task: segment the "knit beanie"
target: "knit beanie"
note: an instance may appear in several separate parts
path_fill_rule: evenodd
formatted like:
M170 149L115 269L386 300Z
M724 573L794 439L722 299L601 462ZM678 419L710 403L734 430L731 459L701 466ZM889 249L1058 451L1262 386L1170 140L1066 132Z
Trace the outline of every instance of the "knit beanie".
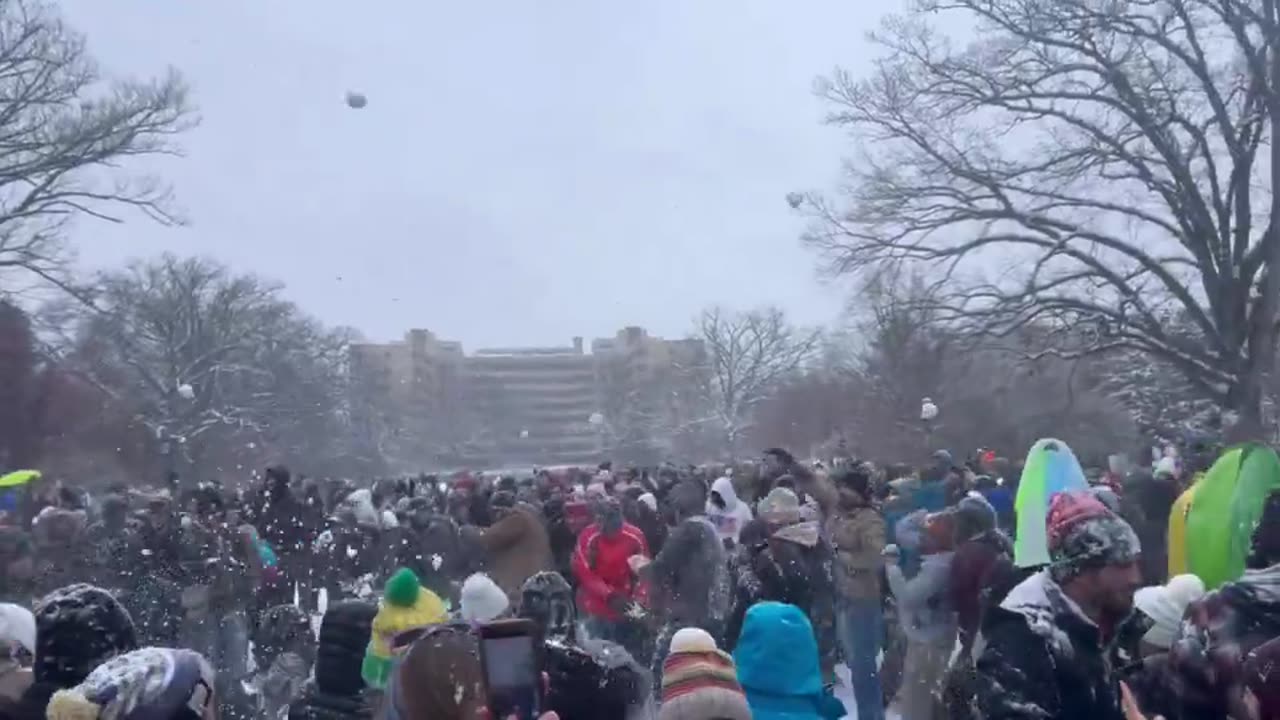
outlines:
M36 633L33 671L35 681L61 687L72 687L84 680L92 670L113 657L136 649L138 644L133 621L126 609L107 591L89 584L79 583L53 591L38 602L34 611Z
M114 657L98 667L76 687L54 693L45 711L48 720L168 720L178 716L183 709L188 709L197 717L203 717L206 705L213 701L214 673L208 662L198 653L188 650L148 647Z
M576 627L577 617L572 588L560 573L552 571L540 571L532 576L522 585L520 605L518 612L519 617L532 620L537 623L544 637L573 641L576 637Z
M736 678L736 671L732 657L718 649L714 640L706 631L696 628L684 628L673 634L669 653L663 665L661 696L662 702L658 720L703 720L710 718L729 720L751 720L752 714L745 695Z
M1055 494L1050 503L1046 521L1046 529L1051 575L1056 582L1061 583L1071 580L1085 570L1112 565L1122 565L1134 562L1140 554L1140 541L1129 524L1109 510L1096 496L1087 491L1071 491Z
M507 611L509 604L507 596L487 574L475 572L464 581L460 594L460 616L466 622L473 624L481 624L490 622L502 616Z
M760 502L757 508L759 516L766 521L775 525L787 525L801 522L801 505L798 497L794 491L784 487L775 487Z
M385 688L393 663L393 651L392 642L399 633L412 629L441 623L447 621L447 612L440 598L420 584L418 577L409 568L401 568L387 581L379 610L373 621L369 643L362 666L362 675L368 685L380 689Z

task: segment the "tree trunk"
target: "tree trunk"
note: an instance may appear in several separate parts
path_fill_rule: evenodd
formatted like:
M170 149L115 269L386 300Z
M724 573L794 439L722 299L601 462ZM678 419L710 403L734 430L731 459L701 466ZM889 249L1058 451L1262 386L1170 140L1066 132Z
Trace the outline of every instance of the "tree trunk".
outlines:
M1225 432L1228 442L1256 441L1265 442L1268 436L1261 413L1264 389L1276 362L1276 322L1280 315L1280 240L1276 236L1280 219L1280 194L1272 193L1267 231L1261 242L1266 243L1266 264L1259 286L1259 295L1253 313L1245 320L1249 321L1246 364L1236 387L1232 387L1228 402L1229 409L1239 414L1234 424ZM1270 159L1271 187L1280 187L1280 144L1273 140L1280 137L1280 104L1275 87L1269 87L1267 93L1271 128ZM1270 83L1280 82L1280 51L1274 33L1268 31ZM1268 28L1277 28L1276 1L1269 0L1263 4Z

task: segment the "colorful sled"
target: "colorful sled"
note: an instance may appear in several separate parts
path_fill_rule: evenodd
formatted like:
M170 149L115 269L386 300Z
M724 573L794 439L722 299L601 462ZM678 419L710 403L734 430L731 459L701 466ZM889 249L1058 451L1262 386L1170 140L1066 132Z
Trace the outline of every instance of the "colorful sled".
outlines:
M1015 501L1015 511L1017 515L1017 531L1015 543L1015 565L1024 568L1046 565L1049 561L1047 546L1046 517L1051 498L1060 492L1077 490L1084 491L1088 489L1088 483L1077 459L1067 444L1057 439L1041 439L1033 445L1027 456Z
M1207 588L1212 589L1237 578L1242 574L1250 547L1253 531L1260 518L1265 498L1274 490L1280 488L1280 459L1271 448L1255 443L1246 443L1227 450L1192 488L1193 495L1187 516L1184 543L1188 570L1201 578Z

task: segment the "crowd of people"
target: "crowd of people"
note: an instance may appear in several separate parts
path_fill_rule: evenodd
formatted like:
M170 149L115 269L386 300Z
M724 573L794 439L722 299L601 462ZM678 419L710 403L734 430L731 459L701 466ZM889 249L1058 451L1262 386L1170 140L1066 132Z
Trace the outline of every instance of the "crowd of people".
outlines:
M176 478L158 488L111 487L90 494L52 478L38 478L15 493L0 530L0 719L280 718L472 718L487 704L478 631L492 622L523 617L539 629L546 711L561 719L654 717L670 720L761 718L1035 718L1272 718L1280 709L1280 594L1280 493L1268 497L1255 530L1247 570L1215 589L1189 573L1169 577L1165 538L1176 501L1198 470L1168 462L1124 477L1104 473L1091 488L1053 493L1042 521L1048 562L1016 563L1021 469L986 452L964 463L941 451L919 469L844 460L828 468L773 448L758 462L726 467L548 469L519 476L462 473L360 483L299 478L280 465L266 469L256 487L186 486Z

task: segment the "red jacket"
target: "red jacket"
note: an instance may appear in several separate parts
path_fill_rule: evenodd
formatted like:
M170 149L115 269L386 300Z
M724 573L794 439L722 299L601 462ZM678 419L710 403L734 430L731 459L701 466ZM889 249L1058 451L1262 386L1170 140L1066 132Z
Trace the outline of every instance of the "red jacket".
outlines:
M636 554L651 557L643 533L633 525L624 523L620 532L610 537L603 535L597 522L588 526L579 534L572 560L573 571L579 582L577 598L578 608L589 615L617 621L621 617L608 606L609 597L616 594L630 600L640 600L643 594L627 559Z

